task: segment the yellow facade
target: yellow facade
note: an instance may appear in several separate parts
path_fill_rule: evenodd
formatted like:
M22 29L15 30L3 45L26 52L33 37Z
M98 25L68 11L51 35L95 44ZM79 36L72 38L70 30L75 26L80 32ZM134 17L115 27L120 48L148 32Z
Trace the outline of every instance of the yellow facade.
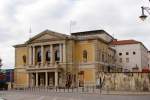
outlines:
M89 55L87 55L87 62L94 62L95 58L93 57L95 57L94 52L95 54L94 50L95 48L93 44L93 41L77 41L75 44L75 54L76 58L75 58L78 63L83 63L83 51L86 50Z
M14 77L15 83L19 85L18 88L19 86L23 86L27 87L28 85L28 74L26 70L26 66L28 62L28 54L27 47L22 46L20 47L16 47L15 52L15 70ZM26 58L23 58L24 57Z
M28 56L27 58L28 54L27 47L19 47L15 49L15 67L18 68L22 67L20 68L24 67L25 64L23 60L23 56L26 56L26 62L27 60L26 65L28 62Z
M98 75L102 68L101 69L102 66L107 69L108 65L111 66L109 62L113 63L113 59L111 59L114 54L114 52L109 46L109 42L111 41L104 41L106 40L100 38L99 34L104 34L100 32L102 31L97 31L94 33L87 32L85 36L83 37L84 33L81 33L73 34L70 36L47 30L43 32L34 37L29 40L24 44L20 45L15 45L15 79L15 83L16 87L19 86L73 86L77 86L96 85L96 80L98 79ZM98 35L99 36L94 36L98 34ZM88 36L89 34L92 36ZM87 37L85 38L86 35ZM101 56L103 55L104 57Z

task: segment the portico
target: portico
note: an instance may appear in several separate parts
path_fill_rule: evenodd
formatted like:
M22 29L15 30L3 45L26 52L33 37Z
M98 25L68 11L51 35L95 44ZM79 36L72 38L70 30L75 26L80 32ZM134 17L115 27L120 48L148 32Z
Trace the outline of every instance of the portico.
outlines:
M43 86L41 87L55 86L55 87L60 85L60 81L63 80L59 76L63 73L62 70L66 64L66 41L64 36L60 36L60 34L55 34L47 33L49 34L43 33L41 33L41 36L37 36L36 38L33 38L26 42L29 44L27 45L28 49L28 61L29 63L26 69L28 73L29 78L29 82L28 83L30 87L38 87ZM59 36L56 36L57 35Z
M29 87L50 87L51 85L51 87L55 86L55 87L59 86L59 78L60 72L56 71L55 72L51 72L45 71L47 72L30 72L29 75Z
M57 87L59 84L59 76L61 73L61 65L64 65L65 61L65 44L61 42L62 43L53 44L49 44L49 45L44 43L44 45L38 45L36 44L29 46L29 65L27 69L27 70L29 74L29 85L30 87L34 87L45 86L43 87L53 86Z
M62 42L58 43L50 44L45 44L37 45L39 44L30 45L29 48L29 66L36 66L40 65L41 66L45 66L47 64L53 64L57 62L61 63L65 62L65 49L66 47L64 42L60 43ZM39 56L39 60L38 58Z

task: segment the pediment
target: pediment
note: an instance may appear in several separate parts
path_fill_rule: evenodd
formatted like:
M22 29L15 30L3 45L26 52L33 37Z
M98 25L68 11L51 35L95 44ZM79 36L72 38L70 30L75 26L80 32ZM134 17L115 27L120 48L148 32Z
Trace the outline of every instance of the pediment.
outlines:
M64 34L59 33L52 31L47 30L45 31L44 31L35 36L25 43L32 43L39 42L42 41L40 42L44 41L55 40L59 40L66 39L68 36Z
M34 40L35 41L43 40L48 39L59 39L61 37L54 36L47 33L48 34L45 34L41 36Z

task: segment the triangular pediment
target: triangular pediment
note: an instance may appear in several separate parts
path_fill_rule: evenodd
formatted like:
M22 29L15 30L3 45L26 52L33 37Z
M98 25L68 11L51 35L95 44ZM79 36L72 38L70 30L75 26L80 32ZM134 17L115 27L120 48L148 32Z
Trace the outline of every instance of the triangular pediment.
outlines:
M39 42L42 41L40 42L45 41L56 40L60 40L65 39L69 36L67 35L56 32L48 30L46 30L38 34L30 39L28 39L30 40L25 43L32 43Z

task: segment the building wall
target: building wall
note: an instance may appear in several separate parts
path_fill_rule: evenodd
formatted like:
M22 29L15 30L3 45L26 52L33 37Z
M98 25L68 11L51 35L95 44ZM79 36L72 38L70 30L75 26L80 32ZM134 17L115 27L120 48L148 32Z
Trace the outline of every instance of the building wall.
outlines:
M148 52L147 48L146 48L142 45L140 45L141 49L141 71L144 67L148 67L148 55L147 54Z
M124 69L126 69L133 70L131 69L137 67L141 69L142 66L147 64L146 50L145 50L143 46L141 46L140 42L139 44L135 44L121 45L117 45L113 47L116 49L116 59L117 63L121 65L121 67L122 65ZM120 58L122 58L122 63L120 62ZM129 58L129 62L126 61L127 58ZM126 55L126 53L127 52L130 54ZM119 55L119 53L122 53L122 55ZM135 52L135 55L132 53Z
M15 49L15 62L16 60L15 67L15 84L20 86L22 85L27 86L29 82L29 77L27 72L34 73L38 77L39 72L44 72L44 73L51 70L52 71L56 73L57 68L56 69L54 68L50 69L50 67L60 67L58 68L61 73L62 79L61 78L64 87L67 79L67 74L71 74L71 77L76 75L76 80L80 80L78 78L78 73L82 71L84 72L84 80L82 80L85 84L83 85L95 85L98 77L98 69L103 66L103 71L110 65L108 64L113 64L113 60L112 56L113 56L115 51L110 49L108 43L105 42L110 40L110 38L104 35L100 36L105 39L106 39L106 41L99 38L91 38L91 36L86 38L80 38L80 36L75 39L69 38L70 39L66 38L65 39L59 36L57 38L56 34L51 33L47 35L46 33L42 34L42 35L30 41L27 47L20 46L16 46ZM54 62L54 54L51 63L50 61L50 65L44 64L46 63L45 59L42 59L42 63L38 62L37 64L37 49L41 49L42 54L42 58L45 58L44 54L46 49L50 49L54 44L63 44L63 47L65 43L65 49L63 48L63 62ZM83 51L86 50L87 52L87 61L84 61L83 56ZM24 54L26 57L26 64L24 63L23 58ZM28 64L29 58L28 60L29 57L31 61L32 60L30 65ZM102 54L104 55L104 59L102 61ZM28 49L28 46L32 46L30 47ZM38 83L38 80L35 82ZM52 52L54 53L54 49ZM40 69L44 68L44 70ZM103 62L103 65L102 64L101 62ZM48 48L45 47L48 46ZM31 54L31 56L28 55ZM36 86L38 86L37 83ZM32 70L35 69L37 70Z
M150 52L148 50L148 67L150 70Z
M94 50L93 41L76 41L75 48L75 58L76 62L80 63L84 63L83 60L83 51L86 50L88 54L87 57L87 63L93 63L94 61Z
M19 47L15 48L15 64L14 79L14 84L15 82L14 86L19 87L20 85L20 87L24 86L28 86L28 75L26 71L26 66L28 63L28 54L27 47ZM23 56L26 56L26 65L23 60Z
M74 47L75 51L75 62L77 65L78 70L79 72L83 71L84 73L84 80L81 81L84 81L84 85L93 85L93 84L95 81L95 63L94 65L95 61L95 50L94 41L92 40L88 40L90 41L76 41L75 44L75 49ZM87 52L87 60L88 61L84 62L83 55L83 51L86 50Z
M24 68L25 66L24 67L23 57L25 54L26 58L27 63L25 64L28 64L28 54L27 47L17 47L19 48L15 48L15 68Z
M98 73L101 71L107 71L108 69L109 64L112 68L111 64L114 64L114 58L113 58L115 54L115 50L110 49L109 45L106 43L99 40L87 40L85 41L76 41L75 48L76 60L74 61L76 61L78 65L79 64L78 68L79 66L79 71L84 71L84 82L85 84L83 85L96 85L96 81L98 78ZM86 50L87 50L88 53L87 58L87 62L84 62L83 55L83 51ZM102 53L104 56L104 60L102 60ZM100 64L103 63L104 63L108 65ZM102 68L103 66L103 70Z

